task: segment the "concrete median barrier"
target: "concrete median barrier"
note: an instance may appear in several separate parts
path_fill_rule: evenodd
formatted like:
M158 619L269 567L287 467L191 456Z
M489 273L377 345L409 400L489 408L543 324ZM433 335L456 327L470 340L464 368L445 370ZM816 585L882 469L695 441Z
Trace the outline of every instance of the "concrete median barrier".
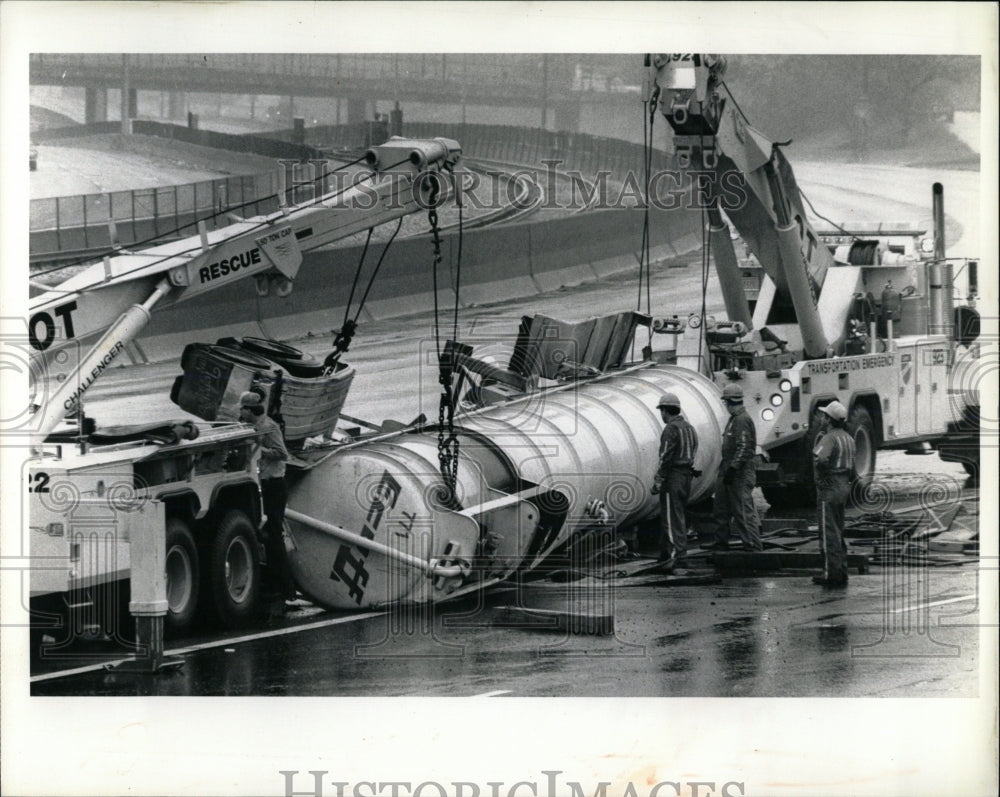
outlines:
M535 223L525 222L465 231L461 244L460 306L467 307L522 298L637 270L644 214L639 210L609 209ZM357 245L306 253L292 294L288 297L257 297L253 281L240 282L156 314L140 343L150 360L174 356L192 339L212 340L225 334L269 335L281 339L327 334L340 328L363 246ZM433 249L430 236L422 235L396 241L385 257L364 305L362 320L382 319L429 311L434 308ZM652 211L650 221L652 261L677 255L700 247L700 214L696 211ZM458 232L442 235L441 262L438 272L438 307L448 310L454 306L459 250ZM383 248L370 247L355 293L351 313L353 317Z
M471 231L463 236L461 258L461 281L459 287L460 299L463 306L472 306L523 298L541 292L531 274L529 223L521 223ZM457 236L449 236L448 252L451 256L449 263L457 264L458 244Z

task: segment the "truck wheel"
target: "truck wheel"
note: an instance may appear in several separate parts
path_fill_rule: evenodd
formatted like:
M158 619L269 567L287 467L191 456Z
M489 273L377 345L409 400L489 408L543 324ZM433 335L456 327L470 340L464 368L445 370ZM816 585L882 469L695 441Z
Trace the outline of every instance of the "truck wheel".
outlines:
M811 417L808 432L803 438L770 452L772 461L779 462L786 473L794 474L794 481L790 483L761 483L761 490L765 498L771 506L776 508L795 509L811 506L815 503L815 488L813 468L813 448L815 444L821 416L818 410L814 410Z
M268 360L249 352L234 348L216 345L209 345L208 349L211 355L229 362L236 363L252 369L263 369L268 370L273 366Z
M196 613L200 589L200 572L198 551L193 535L187 522L177 517L172 517L167 520L165 568L166 591L168 607L165 623L166 630L175 633L187 630L193 623Z
M267 358L283 368L289 375L304 378L311 378L322 375L324 371L323 363L298 349L282 343L264 338L244 337L241 341L241 345L247 352Z
M295 347L273 340L257 337L243 337L241 340L242 344L247 350L259 355L270 358L281 358L289 360L296 360L303 359L303 352Z
M246 514L240 511L230 511L223 517L210 547L208 578L214 612L224 627L238 627L247 623L254 617L258 608L261 589L261 574L254 528Z
M855 491L868 486L871 482L874 476L876 461L876 437L873 422L867 409L862 406L857 406L851 411L847 424L847 430L854 440L856 449L855 466L855 472L852 481L852 494L861 495Z

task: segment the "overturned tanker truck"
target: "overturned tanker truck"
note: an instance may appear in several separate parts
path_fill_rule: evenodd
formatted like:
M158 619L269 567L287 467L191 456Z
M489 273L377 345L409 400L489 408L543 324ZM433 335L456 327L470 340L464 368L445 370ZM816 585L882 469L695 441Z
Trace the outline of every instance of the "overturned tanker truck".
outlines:
M667 389L675 391L706 444L700 447L695 467L702 472L691 487L693 500L707 495L720 460L718 444L726 418L717 387L709 378L681 366L644 363L501 402L462 417L453 428L455 482L452 490L439 472L439 428L400 433L342 449L306 474L291 491L289 517L294 548L290 557L298 585L313 601L340 608L373 607L400 600L424 601L481 588L519 571L537 566L584 535L641 520L656 510L656 500L648 488L662 428L655 401Z
M530 570L596 532L632 524L656 512L651 486L661 427L655 404L663 391L675 392L701 440L690 501L709 496L720 460L719 441L727 417L720 399L725 384L740 382L759 437L759 481L772 504L810 496L815 413L834 399L849 407L849 429L859 449L854 482L859 496L872 479L878 448L895 448L959 461L973 474L978 467L978 395L975 374L979 357L975 259L960 261L968 279L965 297L954 296L953 262L944 256L942 189L934 186L935 247L932 259L904 251L877 236L853 237L847 246L827 245L811 227L790 165L779 147L749 126L722 82L724 58L675 53L651 57L653 98L673 130L679 165L718 174L716 185L741 185L747 202L725 209L709 191L704 245L712 247L728 318L718 321L685 311L660 319L631 312L569 325L541 315L525 318L508 364L478 358L452 341L449 372L478 384L466 396L475 407L446 424L413 428L346 445L301 475L291 489L287 516L291 565L301 590L319 604L339 608L375 607L398 601L427 602L480 589L521 570ZM731 222L766 272L751 314L731 244ZM647 346L642 362L626 363L634 332L647 324L667 341L657 352Z

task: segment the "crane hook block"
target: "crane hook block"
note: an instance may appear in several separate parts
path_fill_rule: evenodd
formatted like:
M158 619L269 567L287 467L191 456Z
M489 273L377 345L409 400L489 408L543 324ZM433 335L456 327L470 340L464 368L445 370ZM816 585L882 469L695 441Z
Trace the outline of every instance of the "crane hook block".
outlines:
M396 136L389 139L383 144L366 150L365 161L369 168L382 172L398 172L417 173L430 167L443 168L450 168L456 165L461 155L461 147L457 141L445 138L423 139L408 139Z

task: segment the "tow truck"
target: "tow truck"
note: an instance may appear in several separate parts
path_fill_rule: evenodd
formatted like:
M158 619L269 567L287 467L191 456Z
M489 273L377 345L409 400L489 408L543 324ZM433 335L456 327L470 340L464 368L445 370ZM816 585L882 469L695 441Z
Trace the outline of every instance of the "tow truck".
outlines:
M678 165L694 177L706 177L705 205L709 221L708 239L722 291L727 318L717 321L692 314L660 325L674 333L676 355L690 358L719 384L741 382L755 423L763 461L757 478L769 502L780 506L812 496L811 452L818 409L836 398L849 408L848 427L857 444L856 487L871 483L878 449L892 448L918 454L938 452L944 460L960 461L970 474L977 472L979 399L974 386L979 354L979 317L976 308L978 259L945 257L943 187L933 185L934 238L928 239L917 228L875 224L854 228L813 229L786 153L789 143L773 143L751 125L725 86L726 59L720 55L680 53L648 56L654 103L670 125ZM729 224L743 240L756 263L738 263ZM752 310L744 287L752 289L755 264L763 271ZM953 274L964 270L969 290L956 298ZM742 202L724 202L720 186L734 187Z
M461 386L469 386L462 412L446 423L419 426L345 445L291 486L289 500L290 561L299 588L313 603L342 610L376 608L398 603L432 604L559 561L571 563L601 536L647 519L658 510L650 489L662 426L655 406L663 391L675 392L700 437L690 501L710 496L721 457L719 442L727 416L720 399L725 384L740 382L758 433L761 485L770 503L780 506L812 497L812 450L818 409L836 398L850 408L849 427L858 446L854 497L863 500L874 473L877 449L890 447L957 458L974 471L978 456L978 396L973 375L978 364L975 261L964 261L972 286L964 304L955 308L950 261L944 258L943 189L934 186L935 248L931 260L870 234L830 249L810 224L790 165L778 146L750 126L722 91L723 58L677 53L650 57L655 94L651 99L672 125L677 161L693 182L691 196L706 196L706 244L713 254L728 318L716 320L695 312L659 317L631 311L570 323L538 314L524 317L508 355L477 356L468 346L451 340L450 370L440 377L453 408ZM754 310L750 313L728 223L732 222L765 273ZM646 347L641 361L629 361L634 334L641 325L666 337L665 345ZM723 186L742 200L723 205Z
M181 365L203 377L178 381L172 398L189 414L128 427L103 425L83 413L88 389L110 368L116 366L154 312L240 279L255 279L259 294L289 295L305 252L416 212L436 208L450 194L450 174L462 155L459 143L449 139L410 140L397 137L365 152L363 167L347 187L261 217L238 219L214 231L199 223L197 235L134 252L120 249L33 299L27 333L37 406L29 422L33 455L26 469L30 534L32 627L37 639L45 633L60 640L44 649L51 656L83 630L99 630L129 641L128 613L138 618L138 639L154 648L162 645L163 631L186 632L201 616L212 615L225 627L242 626L257 616L266 573L258 531L262 514L257 473L258 432L238 420L238 399L242 390L261 390L272 411L283 418L290 443L330 432L336 424L355 370L343 360L344 344L322 363L312 363L293 347L256 337L189 346Z

